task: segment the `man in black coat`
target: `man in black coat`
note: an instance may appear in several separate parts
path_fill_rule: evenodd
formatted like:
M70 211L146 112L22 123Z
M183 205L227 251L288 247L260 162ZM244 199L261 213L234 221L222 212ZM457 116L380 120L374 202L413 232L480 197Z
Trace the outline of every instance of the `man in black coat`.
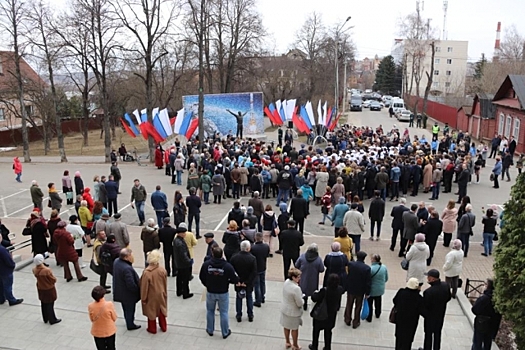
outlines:
M279 235L282 248L283 263L284 269L284 273L285 281L288 277L288 271L292 263L296 262L300 255L300 247L304 245L304 238L302 233L295 228L295 220L289 220L287 223L288 229L281 231Z
M166 273L167 271L168 278L173 270L173 277L177 276L176 275L176 271L173 252L173 241L175 237L176 233L176 229L170 225L170 217L165 217L163 220L163 227L158 230L159 241L162 243L164 258Z
M459 174L457 179L458 187L458 199L456 203L459 204L461 203L463 197L467 195L467 186L469 181L470 173L468 169L467 168L467 164L463 163L462 166L462 170Z
M345 324L349 327L352 322L352 328L357 328L360 324L360 317L363 299L370 294L371 284L371 268L364 261L367 255L363 250L356 253L357 261L351 261L348 265L348 276L346 282L347 299L344 317ZM353 321L352 320L352 311L355 303L355 307Z
M118 183L114 180L114 176L110 174L109 179L110 180L106 182L105 185L107 197L107 206L108 212L110 216L117 213L118 211L117 199L119 190L118 187Z
M121 303L127 328L129 330L135 330L141 328L141 326L134 323L136 304L140 299L140 286L139 277L132 265L133 258L131 249L125 248L120 251L119 258L114 261L113 268L113 293L114 301Z
M213 248L219 246L217 242L214 239L214 234L211 232L207 232L209 233L204 234L205 243L207 244L206 254L204 258L204 262L212 258L213 256ZM159 234L160 236L160 231Z
M517 144L514 136L511 136L510 139L510 141L508 145L508 150L511 156L513 157L514 155Z
M200 214L201 210L200 210L202 203L200 197L196 195L196 188L192 187L189 190L189 196L186 197L186 206L188 210L188 229L191 233L192 229L193 220L195 220L195 224L196 226L195 231L196 235L196 239L201 239L200 232Z
M442 221L439 218L439 214L437 211L433 211L430 215L430 218L426 222L424 226L425 239L425 243L429 246L430 254L429 258L427 260L427 267L431 264L438 238L442 231L443 225Z
M391 226L393 231L391 241L390 250L394 252L397 240L397 238L400 231L402 236L404 225L402 219L403 213L410 210L405 206L406 202L406 198L402 198L398 201L401 203L397 206L393 207L391 212L392 222Z
M374 191L375 198L371 202L369 207L369 211L368 215L370 220L370 240L374 240L374 227L377 226L377 233L376 240L380 241L381 225L385 212L385 202L381 197L381 193L378 189Z
M192 274L192 260L190 257L189 250L185 241L184 238L186 236L187 228L185 223L180 223L178 228L176 230L177 234L173 242L174 262L177 270L176 291L177 296L183 296L183 299L187 299L193 297L193 295L189 289L189 284Z
M413 162L410 172L412 179L413 183L412 192L409 196L417 196L418 194L419 185L421 180L421 176L422 170L420 165Z
M253 256L255 256L257 265L257 275L255 279L254 284L255 299L254 306L261 307L261 304L265 302L265 296L266 290L265 277L267 266L267 259L270 252L269 245L263 242L263 236L262 232L257 232L255 235L255 242L252 246L250 251Z
M299 189L296 196L291 200L290 209L290 213L291 217L295 220L298 228L302 235L304 233L304 222L309 214L308 209L308 203L302 196L303 192Z
M496 336L500 326L501 319L501 315L495 310L493 298L494 281L491 279L487 279L485 283L485 289L480 297L475 302L471 310L476 316L474 323L474 332L472 349L490 349L493 340Z
M511 154L509 150L508 149L502 157L502 170L501 179L503 180L506 174L507 178L508 183L509 182L511 181L510 176L509 169L513 163L513 159Z
M245 240L240 243L240 252L236 254L231 258L230 263L234 268L239 278L240 286L236 286L236 318L238 322L242 322L242 293L246 293L244 297L246 301L248 318L249 322L253 322L254 315L253 314L253 289L254 281L257 275L257 265L255 256L250 254L251 246L250 241Z
M424 316L424 330L425 334L424 339L424 350L439 350L441 345L441 336L446 310L447 304L451 299L451 295L450 288L447 283L440 280L440 275L439 271L435 269L430 269L427 274L427 280L430 285L430 288L426 289L423 294Z

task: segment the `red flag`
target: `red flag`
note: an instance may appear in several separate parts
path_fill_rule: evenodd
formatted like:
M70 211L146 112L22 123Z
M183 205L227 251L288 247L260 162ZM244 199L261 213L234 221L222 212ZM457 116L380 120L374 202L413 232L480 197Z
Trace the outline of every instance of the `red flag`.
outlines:
M145 123L141 123L141 132L143 124L145 128L146 129L148 134L154 139L156 143L159 143L163 141L164 139L158 132L150 122L143 122Z
M273 124L278 125L279 125L277 121L276 122L275 117L268 108L269 107L265 107L264 110L264 111L267 116L271 121Z
M189 140L196 130L199 124L199 122L198 118L196 118L192 120L185 135L188 140Z
M142 135L145 140L148 140L148 129L145 122L144 124L144 122L140 124L139 127Z
M174 118L170 118L170 123L172 127L175 123L176 117L172 117Z
M121 117L120 120L125 130L131 137L135 138L137 136L134 133L125 121Z
M301 132L308 132L309 130L308 126L305 123L302 119L298 117L296 113L294 113L292 117L292 120L295 127Z
M280 116L278 111L276 110L273 111L274 119L276 120L276 124L278 125L282 125L283 123L283 122Z
M329 127L332 123L333 122L332 115L332 107L329 107L328 111L327 112L327 120L325 122L326 125L324 126Z
M333 131L337 125L339 120L341 116L341 114L340 112L334 120L333 120L328 129L331 131Z

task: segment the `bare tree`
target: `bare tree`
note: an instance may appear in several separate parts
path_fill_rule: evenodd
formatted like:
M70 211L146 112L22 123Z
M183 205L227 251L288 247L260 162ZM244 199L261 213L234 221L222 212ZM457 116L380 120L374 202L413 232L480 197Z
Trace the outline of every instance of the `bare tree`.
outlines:
M425 71L426 77L427 75L427 84L425 88L424 96L423 101L422 113L425 114L426 112L427 107L428 103L428 99L433 82L434 69L435 59L435 44L436 44L433 40L430 44L431 56L430 73L429 71Z
M154 69L161 58L169 54L169 52L158 47L159 41L165 37L170 35L170 29L174 26L173 21L176 17L179 7L176 1L168 0L111 0L111 4L116 15L124 26L132 35L139 44L126 48L136 55L136 60L140 62L144 69L143 73L135 72L143 82L145 90L146 106L148 121L152 122L153 116L151 112L154 106L153 85L153 77ZM150 156L150 162L154 161L155 144L154 139L150 136L148 140L148 144Z
M66 152L64 146L64 139L61 126L61 116L58 112L58 98L54 76L54 70L56 66L61 47L58 43L57 32L52 28L57 26L53 24L54 20L50 8L41 0L31 4L28 14L29 19L28 24L33 30L28 32L30 42L37 56L44 64L47 70L51 93L51 107L49 111L54 120L61 162L67 162Z
M25 95L24 88L24 78L21 71L21 63L23 51L23 46L20 41L23 34L23 24L27 10L24 0L2 0L0 3L0 27L4 33L8 34L14 53L15 70L14 74L17 84L17 98L20 110L23 145L24 162L31 162L29 150L29 143L27 127L27 117L24 99Z
M516 61L525 59L525 36L519 33L515 25L511 25L508 29L505 30L505 34L502 41L501 41L499 53L499 58L503 60Z

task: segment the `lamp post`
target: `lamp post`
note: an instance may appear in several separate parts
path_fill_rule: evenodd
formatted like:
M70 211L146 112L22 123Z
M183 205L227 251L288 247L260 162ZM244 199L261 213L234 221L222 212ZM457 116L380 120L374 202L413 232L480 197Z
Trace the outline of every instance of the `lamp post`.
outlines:
M335 72L336 74L335 79L335 83L334 104L337 109L338 107L339 85L339 64L338 55L339 49L338 51L339 41L339 34L340 32L346 24L351 18L351 16L348 16L345 21L345 22L340 25L340 26L336 28L335 47Z
M347 66L348 60L345 59L344 64L344 82L343 87L344 85L343 94L343 101L342 112L344 115L346 106L347 100L346 101L347 94Z
M205 20L205 11L206 9L205 0L201 0L200 7L200 14L199 33L198 37L199 53L199 62L198 87L199 91L198 96L198 122L199 130L198 134L199 138L199 149L202 150L204 146L204 122L203 118L204 108L204 93L203 89L204 81L204 64L203 60L204 48L204 31L206 27Z

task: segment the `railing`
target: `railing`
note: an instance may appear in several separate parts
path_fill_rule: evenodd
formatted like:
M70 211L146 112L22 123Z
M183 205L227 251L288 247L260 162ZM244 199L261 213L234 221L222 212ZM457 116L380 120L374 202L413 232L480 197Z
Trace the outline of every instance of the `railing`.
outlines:
M7 247L7 250L11 253L24 248L30 246L32 242L32 239L30 238L28 239L18 243L15 243L14 245Z
M466 279L465 286L465 295L470 299L476 299L481 295L482 295L484 290L485 282L484 280L478 280Z

